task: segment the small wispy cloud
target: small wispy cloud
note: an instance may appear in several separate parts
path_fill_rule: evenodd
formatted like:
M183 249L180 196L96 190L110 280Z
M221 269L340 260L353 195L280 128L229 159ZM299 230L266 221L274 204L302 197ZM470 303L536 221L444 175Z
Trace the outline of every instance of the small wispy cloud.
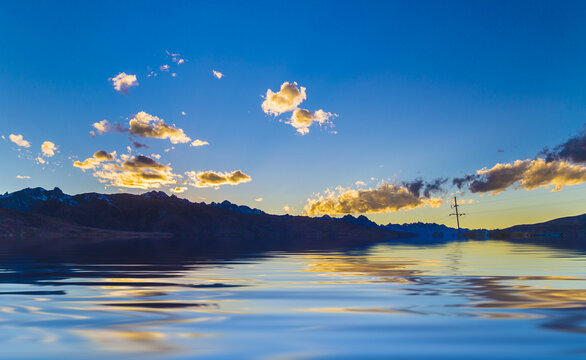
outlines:
M189 188L185 187L177 187L169 189L170 192L175 193L182 193L184 192Z
M30 176L22 175L17 175L16 178L19 179L28 179L32 178Z
M225 75L219 71L215 70L212 70L213 76L217 78L218 79L220 79Z
M21 134L10 134L9 137L10 141L11 141L20 147L30 148L31 145L29 141L25 140Z
M191 138L186 135L183 130L172 125L166 124L164 120L142 111L132 117L129 122L129 128L128 130L130 134L143 137L163 139L168 139L172 144L183 143L187 143L191 141Z
M114 77L109 79L112 83L115 90L124 93L128 93L128 88L139 85L136 75L126 74L124 71Z
M200 140L201 139L195 139L190 145L193 147L198 147L202 146L209 145L209 142Z
M259 198L255 198L254 201L257 202L262 202L264 199L261 197L257 197Z

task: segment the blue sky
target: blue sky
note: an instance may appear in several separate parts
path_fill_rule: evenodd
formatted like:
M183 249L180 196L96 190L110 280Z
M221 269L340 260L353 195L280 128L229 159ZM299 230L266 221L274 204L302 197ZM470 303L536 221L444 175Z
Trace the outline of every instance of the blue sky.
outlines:
M92 124L105 119L123 124L142 110L184 130L188 136L210 142L201 148L177 143L172 151L168 140L138 138L150 149L133 149L132 155L161 154L160 162L172 166L174 173L211 170L221 172L241 170L252 178L251 182L210 188L190 187L181 195L195 201L220 201L226 199L281 214L285 205L300 214L309 196L337 186L356 187L355 181L365 181L364 189L376 188L381 182L398 183L418 178L457 177L497 164L535 157L544 146L554 146L579 133L586 122L586 6L585 2L391 2L201 2L0 2L0 135L20 134L32 144L28 150L7 140L1 142L3 175L0 179L0 191L13 191L27 186L60 187L68 193L121 191L115 185L106 188L89 172L72 166L73 161L86 159L99 149L125 154L129 135L113 132L91 138ZM469 226L500 226L586 212L585 206L574 199L586 196L586 186L577 184L554 193L544 188L530 191L509 189L493 197L467 193L463 197L477 201L469 207L483 216L470 216ZM268 89L276 92L284 82L296 82L308 95L301 108L336 113L330 130L313 125L305 136L287 123L288 113L275 117L264 113L261 106ZM440 208L421 207L414 210L388 211L368 215L378 222L440 221L452 225L446 200ZM136 75L139 85L129 89L128 94L116 92L108 79L122 72ZM44 140L57 144L58 153L42 166L35 161ZM165 52L177 53L187 62L177 65ZM213 68L225 74L220 80L212 76ZM163 63L171 66L169 73L158 70ZM123 189L137 194L143 190ZM153 70L158 77L146 77ZM21 174L31 179L16 179Z

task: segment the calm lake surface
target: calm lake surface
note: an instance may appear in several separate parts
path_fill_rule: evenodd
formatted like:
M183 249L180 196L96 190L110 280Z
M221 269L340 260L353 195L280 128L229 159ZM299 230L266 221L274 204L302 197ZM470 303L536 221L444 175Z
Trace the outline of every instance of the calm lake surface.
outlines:
M254 256L220 260L192 258L176 263L121 263L117 260L81 263L9 257L3 258L0 269L0 359L120 359L190 359L199 357L211 359L586 359L586 252L578 250L566 250L543 246L489 240L485 241L457 241L434 245L426 244L384 243L352 250L290 253L275 252Z

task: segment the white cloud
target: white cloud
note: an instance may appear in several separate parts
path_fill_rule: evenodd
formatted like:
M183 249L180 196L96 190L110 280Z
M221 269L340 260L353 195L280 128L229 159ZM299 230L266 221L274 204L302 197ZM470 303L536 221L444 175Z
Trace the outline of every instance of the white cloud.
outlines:
M163 65L161 65L160 68L161 71L169 71L170 67L169 65L165 64Z
M265 113L277 116L285 112L295 110L306 98L306 87L298 87L296 82L291 83L287 82L283 82L279 91L275 93L270 89L268 89L264 100L261 106Z
M109 79L113 84L115 90L123 93L127 93L129 88L133 86L139 86L136 75L127 74L123 72L114 77Z
M262 202L264 199L262 197L259 197L254 199L256 202Z
M18 175L15 177L18 179L29 179L32 177L28 176Z
M151 154L151 157L155 159L160 160L161 156L160 154L153 154L155 153Z
M22 135L18 134L19 135L11 134L10 133L9 138L10 140L17 145L21 147L29 148L30 146L30 142L26 140L24 140Z
M212 70L213 76L217 78L217 79L221 79L224 75L224 74L218 71L214 70Z
M55 155L55 151L57 150L57 146L53 143L49 141L44 141L42 144L41 148L42 152L45 157L51 157Z
M185 116L187 114L183 111L182 110L181 115Z
M291 212L291 207L287 205L286 204L283 208L283 210L286 214L290 214Z
M207 145L209 145L210 144L206 141L204 141L197 139L191 143L191 146L196 147Z
M38 157L35 159L38 164L45 164L47 163L42 157Z

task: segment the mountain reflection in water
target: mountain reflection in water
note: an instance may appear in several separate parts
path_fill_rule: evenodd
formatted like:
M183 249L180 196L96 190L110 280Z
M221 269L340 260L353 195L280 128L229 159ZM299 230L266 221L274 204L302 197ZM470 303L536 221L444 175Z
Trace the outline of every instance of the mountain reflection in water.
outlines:
M155 257L143 257L135 263L116 257L99 259L65 254L31 258L3 255L0 273L0 358L62 359L67 358L101 359L106 356L165 359L214 358L290 359L308 358L355 359L380 358L439 359L580 359L586 355L586 253L578 249L556 249L548 246L492 241L456 241L440 244L410 244L386 243L360 249L288 253L274 252L249 257L173 257L172 263L160 253Z

